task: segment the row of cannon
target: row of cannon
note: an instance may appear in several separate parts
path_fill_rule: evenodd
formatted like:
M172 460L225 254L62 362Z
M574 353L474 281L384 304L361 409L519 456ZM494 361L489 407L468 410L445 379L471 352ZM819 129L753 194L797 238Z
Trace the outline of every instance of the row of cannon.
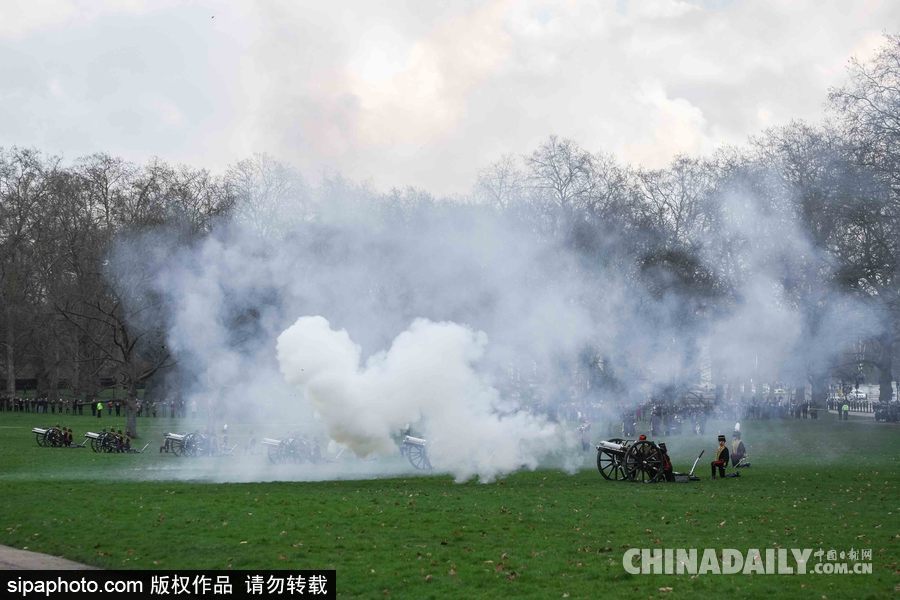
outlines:
M143 453L149 444L138 450L130 448L130 438L114 431L88 432L84 434L84 441L77 445L73 444L70 430L56 426L44 428L36 427L32 429L37 444L42 447L69 447L80 448L88 445L94 452L101 453L126 452L133 453ZM315 463L323 461L323 457L318 443L302 436L279 438L261 438L260 443L265 449L268 460L273 464L297 463L308 462ZM234 448L219 448L214 437L202 432L197 431L186 433L169 432L165 434L163 444L160 448L160 453L171 453L177 456L204 456L229 455L233 453ZM412 466L420 470L431 470L432 466L428 456L425 439L406 435L400 444L400 453L407 458Z
M301 436L280 439L263 437L259 442L265 449L268 461L273 464L296 464L305 462L316 463L324 461L318 442ZM159 452L170 452L178 456L208 456L217 454L214 441L204 433L195 432L186 434L174 433L166 433L164 445ZM407 458L412 466L420 470L431 470L432 466L428 456L425 439L405 435L400 446L400 453ZM230 454L234 448L224 450L221 454Z
M673 473L665 445L644 439L632 440L613 438L597 444L597 467L601 476L607 480L653 483L666 479L677 481L695 480L693 473L697 460L688 475ZM139 450L131 449L127 439L114 431L86 432L82 444L73 446L70 432L57 426L46 428L32 428L37 444L43 447L83 447L89 442L91 450L98 453L127 452L143 452L149 444ZM315 463L323 461L319 445L314 441L301 436L280 439L272 438L262 438L259 443L265 448L268 461L273 464L300 463L306 462ZM198 431L187 433L166 433L160 451L188 457L223 455L230 455L235 447L218 449L214 437ZM400 444L400 452L415 469L428 471L432 469L425 439L405 434Z
M55 426L45 428L37 427L32 428L36 443L42 447L67 448L82 448L87 446L97 453L111 453L116 452L141 453L148 447L149 443L139 450L130 447L130 438L114 431L88 432L84 433L84 440L79 444L74 443L71 429Z
M597 468L602 477L607 480L653 483L663 480L672 469L665 446L645 439L635 440L613 438L597 444ZM319 445L313 440L300 436L280 439L263 437L260 442L265 448L269 463L276 464L311 462L316 463L323 460ZM166 433L160 452L169 452L177 456L201 456L230 455L235 447L219 450L213 437L201 432L179 433ZM143 452L147 445L140 450L131 449L126 438L114 432L86 432L84 442L76 447L83 447L89 442L91 450L98 453L125 452ZM400 453L418 470L432 470L425 439L405 434L400 445ZM47 428L32 428L38 445L44 447L72 447L71 434L62 428L55 426ZM693 480L693 467L689 475L673 474L672 480Z

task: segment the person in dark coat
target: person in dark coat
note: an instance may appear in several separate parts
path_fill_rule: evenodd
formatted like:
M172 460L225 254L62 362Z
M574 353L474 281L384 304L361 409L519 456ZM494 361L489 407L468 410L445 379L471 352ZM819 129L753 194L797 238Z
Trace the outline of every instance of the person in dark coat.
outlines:
M663 476L666 482L671 482L675 481L673 467L668 453L666 444L661 442L658 446L662 454L662 462Z

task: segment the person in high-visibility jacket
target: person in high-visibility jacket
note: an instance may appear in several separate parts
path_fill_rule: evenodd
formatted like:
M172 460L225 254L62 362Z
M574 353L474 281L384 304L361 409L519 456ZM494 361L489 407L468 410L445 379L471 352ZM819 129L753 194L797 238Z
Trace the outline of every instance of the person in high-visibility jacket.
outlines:
M103 407L103 403L98 401L97 406L97 417L101 419Z

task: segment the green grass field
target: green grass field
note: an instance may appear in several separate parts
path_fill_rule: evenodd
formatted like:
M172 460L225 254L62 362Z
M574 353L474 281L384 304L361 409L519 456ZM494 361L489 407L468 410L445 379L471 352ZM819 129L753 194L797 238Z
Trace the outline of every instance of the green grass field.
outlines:
M213 483L205 472L230 458L181 458L157 453L163 431L183 429L164 419L141 419L142 443L153 442L143 455L98 455L89 450L39 448L30 427L59 422L74 429L76 439L99 424L95 418L0 413L0 543L56 555L105 568L177 569L336 568L339 596L350 597L448 598L453 597L688 598L707 593L734 597L895 598L900 588L900 426L863 420L773 421L743 423L754 466L735 479L710 482L708 462L718 424L710 423L708 437L678 436L667 439L677 469L686 471L700 447L707 448L696 483L647 485L603 481L593 465L595 454L586 452L583 470L571 475L553 469L518 473L496 482L455 484L449 476L418 476L399 459L391 466L406 475L375 479L307 482ZM872 575L627 575L622 566L623 553L629 548L755 548L872 549ZM263 480L290 477L256 456ZM124 419L104 416L100 425L122 427Z

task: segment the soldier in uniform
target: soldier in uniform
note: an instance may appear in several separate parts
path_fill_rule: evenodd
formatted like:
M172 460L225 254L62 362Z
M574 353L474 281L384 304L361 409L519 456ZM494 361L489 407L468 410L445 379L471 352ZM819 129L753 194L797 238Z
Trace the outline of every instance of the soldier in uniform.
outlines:
M675 481L673 467L667 451L666 443L662 442L658 445L662 455L662 464L663 474L665 481L670 482Z
M712 479L716 479L716 470L718 469L720 478L725 478L725 467L727 466L729 459L729 451L726 445L726 437L720 434L718 437L718 446L716 450L715 460L711 461L711 467Z
M732 436L732 446L730 455L732 463L732 466L737 467L740 462L746 455L746 449L741 439L741 432L736 428Z

